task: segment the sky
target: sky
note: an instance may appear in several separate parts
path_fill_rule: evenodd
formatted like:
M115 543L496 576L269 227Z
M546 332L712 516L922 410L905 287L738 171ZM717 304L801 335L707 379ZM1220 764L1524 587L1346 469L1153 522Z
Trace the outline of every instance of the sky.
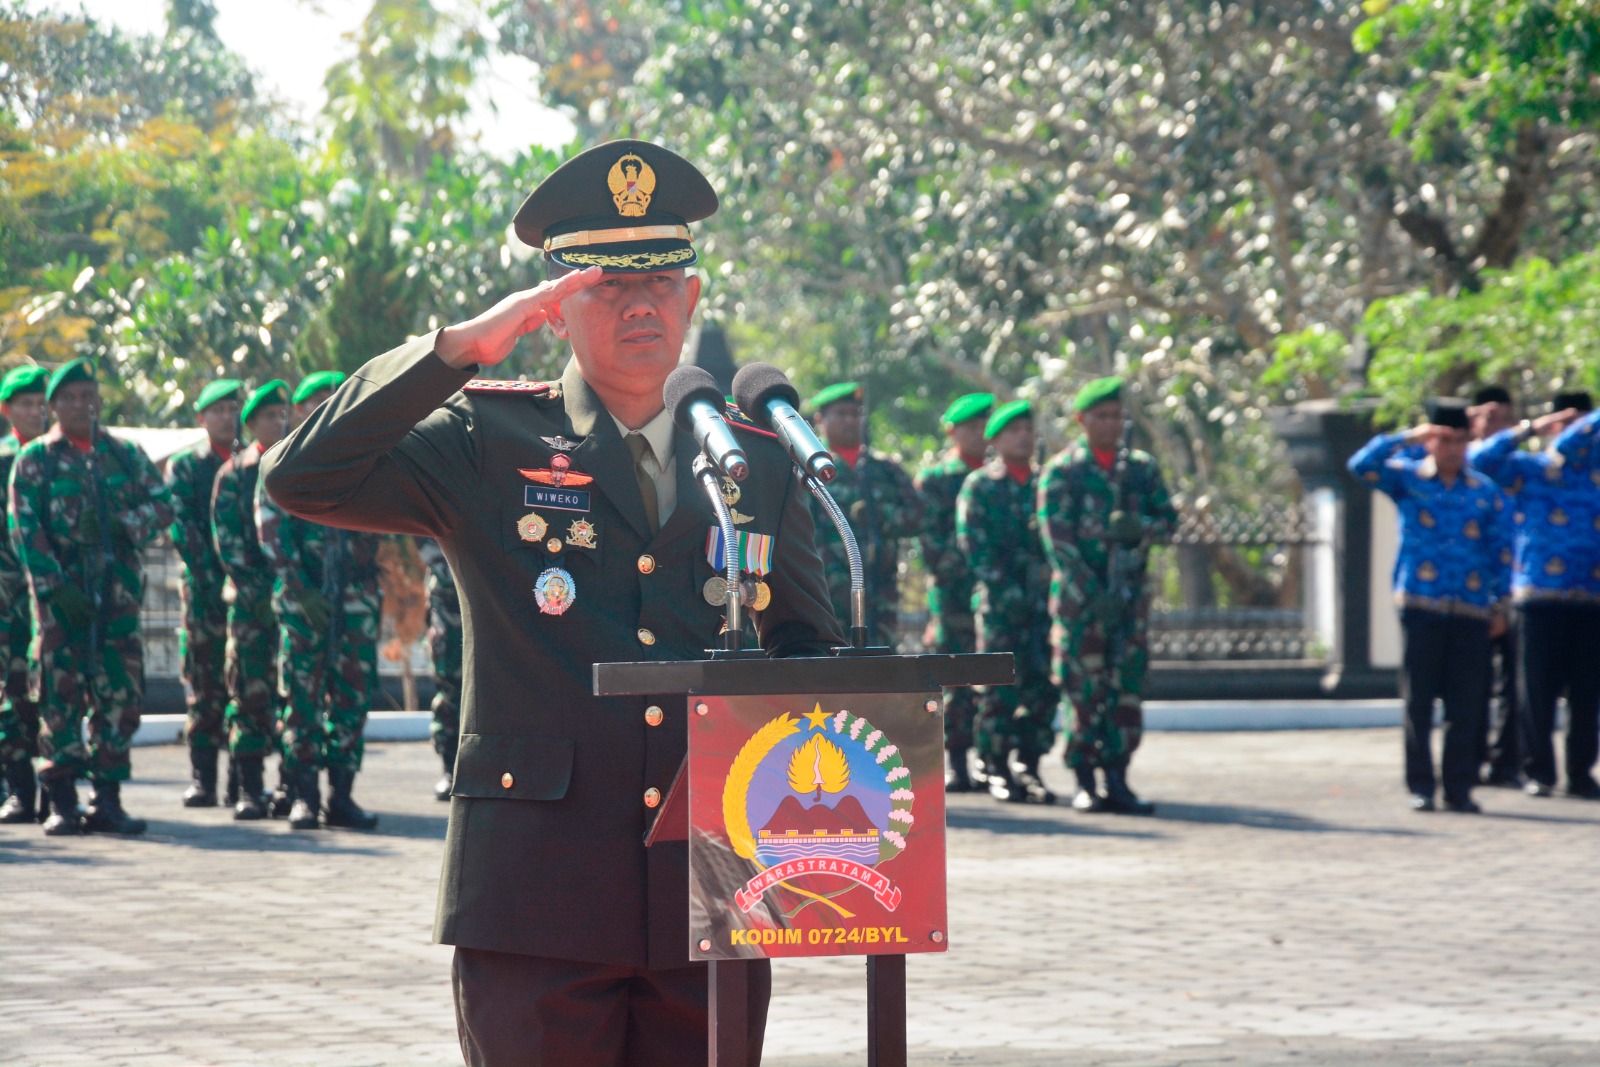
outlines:
M219 37L254 70L264 91L288 103L309 123L324 104L322 81L327 68L350 55L354 45L342 37L357 29L371 2L366 0L215 0L218 16L216 26ZM563 114L543 106L537 98L537 67L527 59L497 55L474 95L474 106L461 133L502 158L530 145L563 146L574 137L574 126ZM47 5L69 13L81 9L96 19L136 33L161 33L164 29L164 0L54 0ZM439 6L448 7L451 0L441 0Z

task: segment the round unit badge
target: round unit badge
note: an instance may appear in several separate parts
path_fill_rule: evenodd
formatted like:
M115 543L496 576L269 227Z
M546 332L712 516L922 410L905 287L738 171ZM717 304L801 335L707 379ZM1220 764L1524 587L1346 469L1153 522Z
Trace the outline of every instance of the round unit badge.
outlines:
M535 583L534 592L537 604L541 613L552 615L562 615L574 602L576 597L575 584L571 574L563 568L551 567L541 573Z
M547 521L536 512L530 512L517 521L517 528L519 536L525 542L536 543L543 539L548 527Z

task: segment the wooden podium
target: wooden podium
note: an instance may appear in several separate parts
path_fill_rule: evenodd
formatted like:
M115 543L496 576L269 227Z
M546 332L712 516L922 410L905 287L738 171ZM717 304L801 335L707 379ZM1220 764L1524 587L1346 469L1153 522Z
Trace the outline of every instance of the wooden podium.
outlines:
M873 1067L904 1067L906 1060L906 954L948 949L945 894L943 686L1012 684L1015 668L1010 654L897 656L882 649L838 649L835 655L774 660L757 651L714 653L704 660L594 664L596 696L684 694L688 751L646 841L688 841L690 958L709 962L709 1065L743 1067L748 1063L745 960L791 956L866 955L868 990L868 1063Z

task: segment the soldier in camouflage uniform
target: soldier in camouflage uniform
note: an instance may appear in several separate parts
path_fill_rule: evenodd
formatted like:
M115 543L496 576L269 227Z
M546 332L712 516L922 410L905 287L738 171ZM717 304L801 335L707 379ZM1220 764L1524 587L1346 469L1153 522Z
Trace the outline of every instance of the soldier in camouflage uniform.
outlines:
M23 448L16 461L10 486L11 540L28 577L35 634L30 649L30 691L41 707L39 774L54 810L43 826L47 835L73 834L88 830L127 834L144 832L145 821L127 816L120 801L120 785L130 774L129 746L142 714L144 671L140 618L144 580L142 550L174 516L168 490L143 450L105 434L98 428L100 393L89 360L77 360L52 374L46 394L56 426ZM75 780L86 773L94 786L86 821L79 817ZM81 721L88 715L88 731L85 739Z
M921 503L910 479L897 463L865 447L863 391L859 383L845 382L826 387L815 395L807 407L837 464L837 476L827 487L849 521L859 545L864 569L866 617L869 644L895 647L898 610L898 540L915 536L921 529ZM810 499L817 544L822 559L834 612L845 628L851 625L848 555L834 525L821 505Z
M983 464L986 448L984 426L995 405L993 394L978 393L961 396L948 407L940 421L952 445L939 461L919 472L913 484L922 498L924 523L920 538L923 562L932 579L928 592L929 626L925 641L932 652L951 654L974 652L976 643L971 601L973 580L968 559L956 541L956 502L966 476ZM946 777L946 792L968 792L973 788L968 759L976 702L972 687L960 686L944 690L944 732L950 767Z
M254 392L241 410L242 419L253 440L225 463L215 479L210 505L213 544L228 583L225 677L229 697L225 717L229 755L239 772L241 786L233 814L236 820L259 820L272 808L275 816L287 815L288 803L262 802L264 758L278 747L276 715L278 627L272 604L273 571L259 544L255 519L255 497L261 453L282 439L287 430L289 393L286 383L275 379Z
M28 650L32 629L26 577L8 538L0 538L0 623L4 636L4 695L0 705L0 769L8 796L0 806L0 823L28 823L38 817L36 778L32 761L38 751L39 711L28 690ZM7 484L17 455L24 445L44 432L49 417L44 396L49 372L32 364L13 368L0 383L0 408L13 432L0 441L0 485Z
M1150 544L1170 537L1178 518L1152 456L1123 447L1122 380L1103 377L1080 389L1072 405L1085 434L1045 466L1039 489L1039 516L1053 572L1050 599L1057 682L1063 689L1063 714L1070 725L1065 758L1080 784L1072 805L1079 810L1151 815L1155 808L1135 795L1127 783L1127 766L1142 733L1141 691L1147 663L1148 600L1144 586ZM1104 793L1097 789L1094 772L1098 767L1104 780Z
M275 573L273 604L281 630L278 661L281 739L294 799L288 822L292 829L312 829L320 824L368 830L377 825L377 816L365 812L350 795L363 755L363 732L372 693L377 687L377 648L382 614L377 561L380 536L329 528L286 513L257 484L256 515L260 544ZM302 421L344 381L344 374L320 371L302 381L293 396L296 421ZM327 768L330 796L324 812L318 785L318 768Z
M217 474L233 454L238 435L243 383L233 379L219 379L202 388L193 406L199 423L206 431L206 440L175 455L168 465L167 483L176 515L169 535L184 565L182 591L184 622L179 636L184 676L188 688L185 736L190 756L192 781L181 797L185 808L217 806L218 753L225 745L224 716L227 704L224 664L227 635L227 613L223 595L226 577L212 540L210 515L212 491Z
M1047 600L1050 568L1040 538L1036 511L1038 471L1033 458L1036 441L1031 408L1024 400L1000 406L986 423L985 438L993 443L996 455L986 466L966 476L959 494L957 518L959 546L970 558L973 576L978 652L1012 653L1016 669L1016 684L982 687L974 737L990 793L999 800L1051 804L1056 798L1039 777L1038 764L1054 742L1052 724L1060 694L1051 679Z
M452 778L459 741L459 721L462 681L464 637L459 594L447 560L437 541L430 538L417 538L419 553L428 570L426 585L429 607L429 641L435 688L431 706L432 714L431 733L433 744L443 763L445 773L435 786L436 800L449 802L453 783Z

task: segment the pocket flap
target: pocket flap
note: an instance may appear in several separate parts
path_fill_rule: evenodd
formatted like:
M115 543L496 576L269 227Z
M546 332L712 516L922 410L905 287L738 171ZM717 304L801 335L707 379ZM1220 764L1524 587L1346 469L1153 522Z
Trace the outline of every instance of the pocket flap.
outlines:
M452 787L452 796L550 801L564 798L570 784L574 754L574 742L571 738L463 733L460 740Z

